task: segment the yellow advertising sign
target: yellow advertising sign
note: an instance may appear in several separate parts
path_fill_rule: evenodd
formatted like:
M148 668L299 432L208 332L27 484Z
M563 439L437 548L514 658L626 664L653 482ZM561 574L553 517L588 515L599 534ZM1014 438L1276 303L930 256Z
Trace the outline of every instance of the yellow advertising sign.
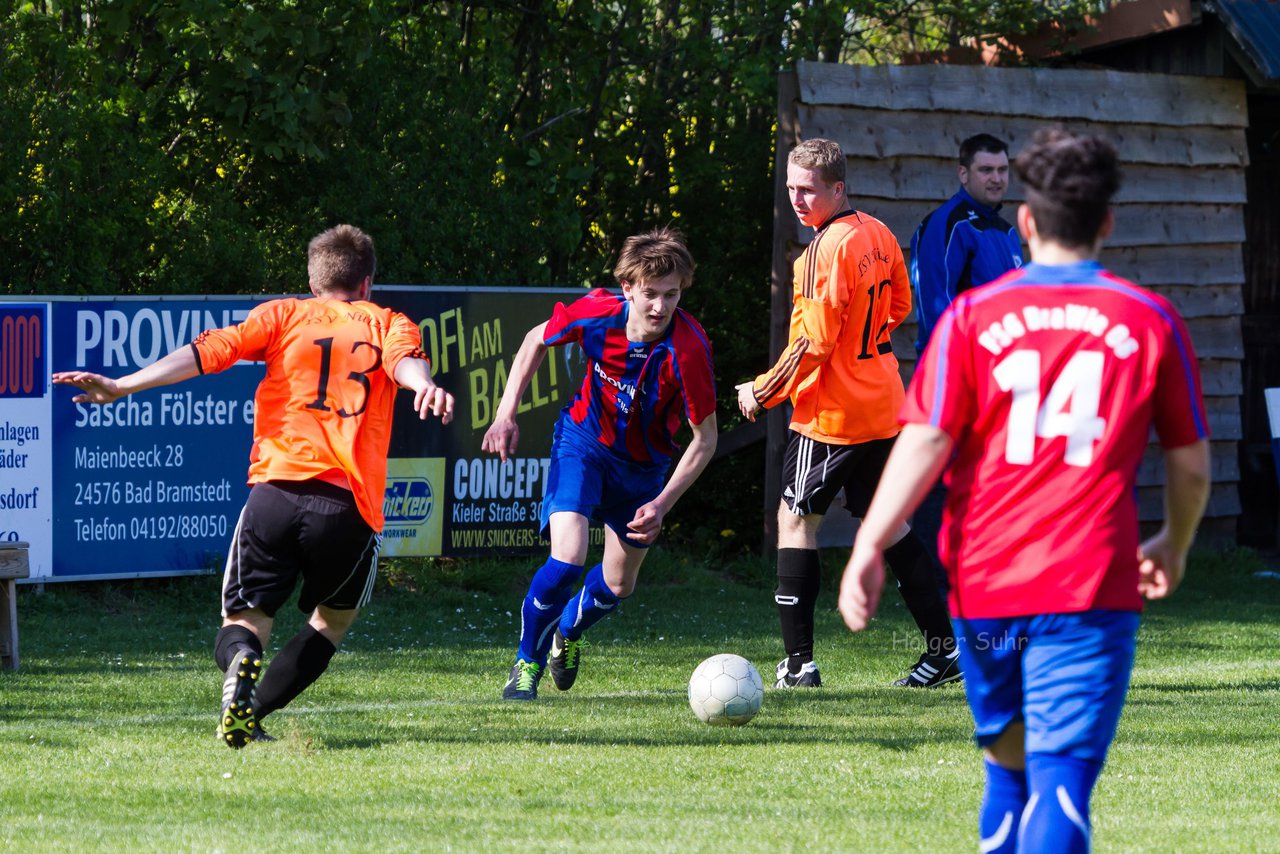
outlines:
M388 476L383 509L385 520L381 555L386 556L436 556L441 554L444 507L446 462L444 458L388 458Z

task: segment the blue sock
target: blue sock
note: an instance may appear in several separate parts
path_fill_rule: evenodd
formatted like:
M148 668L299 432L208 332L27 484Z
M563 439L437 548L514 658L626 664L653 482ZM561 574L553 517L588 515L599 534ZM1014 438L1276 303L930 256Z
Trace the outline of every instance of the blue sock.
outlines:
M552 635L551 630L569 598L584 567L549 558L535 574L522 606L520 640L517 654L519 658L546 666Z
M1027 759L1027 774L1030 796L1019 831L1019 851L1052 851L1073 854L1090 851L1091 833L1089 806L1091 792L1102 767L1101 761L1051 754L1028 754Z
M1028 788L1026 771L1006 768L984 759L986 784L979 816L980 847L982 852L994 854L1015 854L1018 840L1018 825L1028 799Z
M621 599L611 591L604 579L602 565L598 564L587 573L582 589L569 600L562 613L559 624L561 633L567 640L578 640L586 630L598 622L614 610Z

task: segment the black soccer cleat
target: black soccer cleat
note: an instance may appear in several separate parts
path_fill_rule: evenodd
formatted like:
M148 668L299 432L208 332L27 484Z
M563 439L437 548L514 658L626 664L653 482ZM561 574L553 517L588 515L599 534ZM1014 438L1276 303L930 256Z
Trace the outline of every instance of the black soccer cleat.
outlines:
M551 646L548 668L557 689L567 692L574 684L577 677L582 651L588 644L584 637L573 641L566 640L557 627Z
M518 659L510 672L509 679L504 688L502 696L504 700L516 700L531 701L537 699L537 688L542 675L542 667L534 662Z
M893 686L913 688L931 688L963 679L963 674L960 668L958 652L949 656L925 654L922 655L906 676L893 682Z
M793 688L816 688L821 687L822 683L820 675L815 663L811 661L803 663L798 673L791 673L788 666L788 659L784 658L777 666L775 675L776 679L773 687L782 689Z
M257 683L262 667L261 656L246 648L241 648L227 669L223 687L222 708L219 724L219 736L230 748L239 749L254 738L258 725L253 707Z

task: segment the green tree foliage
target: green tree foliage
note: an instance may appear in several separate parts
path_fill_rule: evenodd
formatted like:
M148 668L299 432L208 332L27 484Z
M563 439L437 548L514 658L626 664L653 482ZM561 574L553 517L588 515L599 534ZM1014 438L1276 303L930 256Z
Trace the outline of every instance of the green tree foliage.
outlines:
M605 284L617 246L629 233L669 221L684 229L700 268L685 304L705 323L716 347L722 400L729 404L733 384L765 368L773 206L773 153L778 71L801 59L877 62L948 46L977 33L1021 31L1052 18L1080 14L1084 1L881 0L839 3L804 0L540 0L435 3L311 0L246 3L239 0L103 0L0 2L0 289L11 294L55 294L296 292L303 287L304 243L314 232L339 221L358 223L378 240L381 282L531 285ZM759 507L759 472L735 465L743 506ZM706 509L707 529L718 535L720 513Z

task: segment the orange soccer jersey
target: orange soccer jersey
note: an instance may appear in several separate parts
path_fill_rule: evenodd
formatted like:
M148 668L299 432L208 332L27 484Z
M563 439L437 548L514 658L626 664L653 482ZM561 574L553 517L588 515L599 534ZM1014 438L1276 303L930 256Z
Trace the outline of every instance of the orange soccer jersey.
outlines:
M353 493L361 515L376 532L382 529L388 451L397 383L393 379L396 366L406 357L423 358L420 329L403 314L363 301L347 302L320 297L312 299L277 299L256 306L242 324L204 332L192 344L202 374L222 371L240 360L265 361L268 369L256 392L253 442L248 481L331 479L341 471Z
M767 409L791 397L794 407L790 429L826 444L846 445L895 436L900 430L898 415L905 395L888 334L911 312L910 287L900 247L887 226L867 214L850 210L838 215L817 231L813 240L794 265L793 304L788 345L773 367L753 381L756 400Z

